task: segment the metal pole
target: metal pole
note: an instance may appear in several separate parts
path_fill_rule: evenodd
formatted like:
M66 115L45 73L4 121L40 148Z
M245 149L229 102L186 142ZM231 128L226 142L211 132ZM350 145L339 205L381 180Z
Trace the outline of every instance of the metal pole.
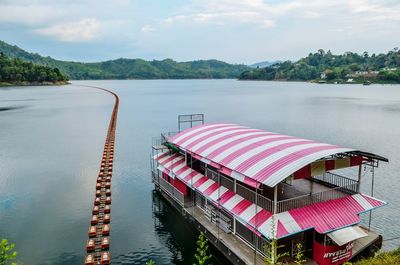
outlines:
M191 188L192 204L192 216L194 219L194 215L195 199L195 194L193 188L193 176L191 179L191 185L190 190ZM190 159L191 157L190 164L190 174L192 175L193 170L192 165L193 167L193 158L191 153L190 155Z
M257 256L258 240L258 236L256 235L257 227L257 221L256 219L255 232L254 231L255 239L255 246L254 261L254 265L256 265L257 261ZM255 191L255 215L257 219L257 215L258 199L258 195L257 182L256 180ZM236 185L236 182L235 183Z
M358 174L358 181L357 192L359 192L361 183L362 166L362 164L359 165Z
M277 204L278 188L278 183L274 188L274 201L273 214L275 215L277 212Z
M218 219L216 223L217 223L218 231L218 248L220 244L220 224L221 212L220 199L219 201L220 197L220 189L218 189ZM220 188L220 173L218 170L218 182Z
M274 188L274 202L273 217L272 221L273 223L274 231L271 232L273 233L272 236L275 241L276 239L276 231L277 229L275 221L275 216L277 212L277 208L278 192L278 188L279 182ZM274 249L273 261L275 262L275 258L277 255L277 249Z
M372 173L371 188L371 196L374 196L374 174L375 176L374 171L374 165L372 165ZM369 217L369 221L368 230L370 231L372 216L372 210L370 210Z

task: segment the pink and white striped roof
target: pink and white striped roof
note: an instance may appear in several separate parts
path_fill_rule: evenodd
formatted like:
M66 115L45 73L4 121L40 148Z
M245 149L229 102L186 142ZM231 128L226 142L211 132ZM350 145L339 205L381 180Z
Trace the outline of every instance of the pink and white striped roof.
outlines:
M296 171L317 160L328 156L340 153L355 151L354 149L345 148L337 146L275 133L231 124L204 124L183 131L167 140L190 154L194 157L219 168L224 173L243 182L255 186L250 182L255 182L262 183L268 186L273 187Z
M154 158L158 163L158 169L172 177L177 178L191 188L199 192L217 206L221 207L249 228L267 238L281 238L313 228L320 233L327 233L338 229L356 224L360 222L360 218L359 214L387 204L384 202L363 194L350 195L346 197L322 202L276 214L273 218L273 214L214 181L187 166L184 157L178 154L170 154L167 152L156 155ZM271 231L274 226L276 231ZM272 222L276 223L272 226Z

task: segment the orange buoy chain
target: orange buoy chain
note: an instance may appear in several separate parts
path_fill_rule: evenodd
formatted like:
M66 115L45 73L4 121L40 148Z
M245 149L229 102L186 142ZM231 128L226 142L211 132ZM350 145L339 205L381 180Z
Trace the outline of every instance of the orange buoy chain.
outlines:
M103 88L93 87L113 94L115 98L115 103L108 129L102 158L99 173L96 182L96 190L93 210L88 233L88 238L86 248L87 254L85 258L85 265L94 265L111 264L109 248L110 246L110 241L111 201L111 183L113 168L115 135L117 116L119 104L119 97L114 93Z

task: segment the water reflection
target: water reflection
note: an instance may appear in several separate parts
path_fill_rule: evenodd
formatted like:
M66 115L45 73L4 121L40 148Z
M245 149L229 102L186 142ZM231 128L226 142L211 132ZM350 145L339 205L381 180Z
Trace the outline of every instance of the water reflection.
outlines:
M3 111L15 110L24 108L25 107L27 106L18 105L16 106L10 106L4 107L0 107L0 112Z
M169 250L172 254L171 261L172 264L182 265L187 264L192 264L195 262L194 255L197 247L196 243L198 235L198 231L180 214L178 210L172 207L157 191L153 191L153 210L152 208L155 232L159 236L159 240L164 241ZM225 258L210 244L210 250L213 256L209 263L216 264L229 264ZM154 260L160 262L159 257L154 257Z
M398 178L400 155L396 147L400 145L399 109L400 105L400 86L322 86L315 84L289 82L240 82L232 80L152 80L108 81L103 80L73 82L77 84L93 85L109 88L118 93L121 100L117 129L116 149L113 185L113 200L111 242L111 252L113 264L143 264L151 257L158 264L192 264L197 232L183 219L181 215L162 199L157 199L151 192L154 187L150 181L149 155L152 137L163 131L176 131L176 116L183 113L205 113L207 122L229 122L368 151L383 155L391 159L389 164L383 163L376 172L375 194L378 198L388 201L389 205L378 210L373 215L373 228L388 238L399 236L399 225L394 222L400 215L400 198L395 191L400 189ZM84 259L84 249L94 194L94 187L106 131L113 105L113 97L96 90L72 85L60 87L33 87L0 89L0 107L30 106L0 112L0 237L6 237L16 244L19 252L18 261L23 264L81 264ZM393 240L384 243L387 248L397 247L400 240ZM371 179L367 176L363 183L369 184ZM369 192L367 184L364 191ZM158 210L151 211L156 205ZM217 261L213 264L224 264Z

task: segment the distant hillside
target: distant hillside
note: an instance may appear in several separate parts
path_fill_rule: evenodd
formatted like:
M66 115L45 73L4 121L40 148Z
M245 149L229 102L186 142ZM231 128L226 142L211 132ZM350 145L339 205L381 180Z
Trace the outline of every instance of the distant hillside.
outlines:
M335 83L368 83L372 82L379 83L400 83L400 50L396 48L384 54L375 54L369 55L366 51L362 54L347 52L341 55L335 55L328 51L320 50L315 53L311 53L306 57L295 62L287 61L278 63L267 67L254 69L245 71L240 75L239 79L244 80L276 80L299 81L309 81Z
M270 66L277 63L279 63L282 61L262 61L264 62L260 62L249 65L252 68L261 68Z
M0 40L0 51L10 57L19 59L41 65L57 68L71 79L79 80L80 79L176 79L219 78L237 78L242 72L251 69L247 66L243 65L235 65L216 60L202 60L186 62L177 62L171 59L147 61L140 59L119 59L94 63L88 63L72 62L57 60L50 57L44 57L35 53L30 53L16 46L13 46Z
M22 85L45 84L66 84L67 78L61 74L59 70L55 67L54 69L49 67L36 65L30 62L25 62L15 58L11 58L7 56L0 52L0 86L13 85Z

